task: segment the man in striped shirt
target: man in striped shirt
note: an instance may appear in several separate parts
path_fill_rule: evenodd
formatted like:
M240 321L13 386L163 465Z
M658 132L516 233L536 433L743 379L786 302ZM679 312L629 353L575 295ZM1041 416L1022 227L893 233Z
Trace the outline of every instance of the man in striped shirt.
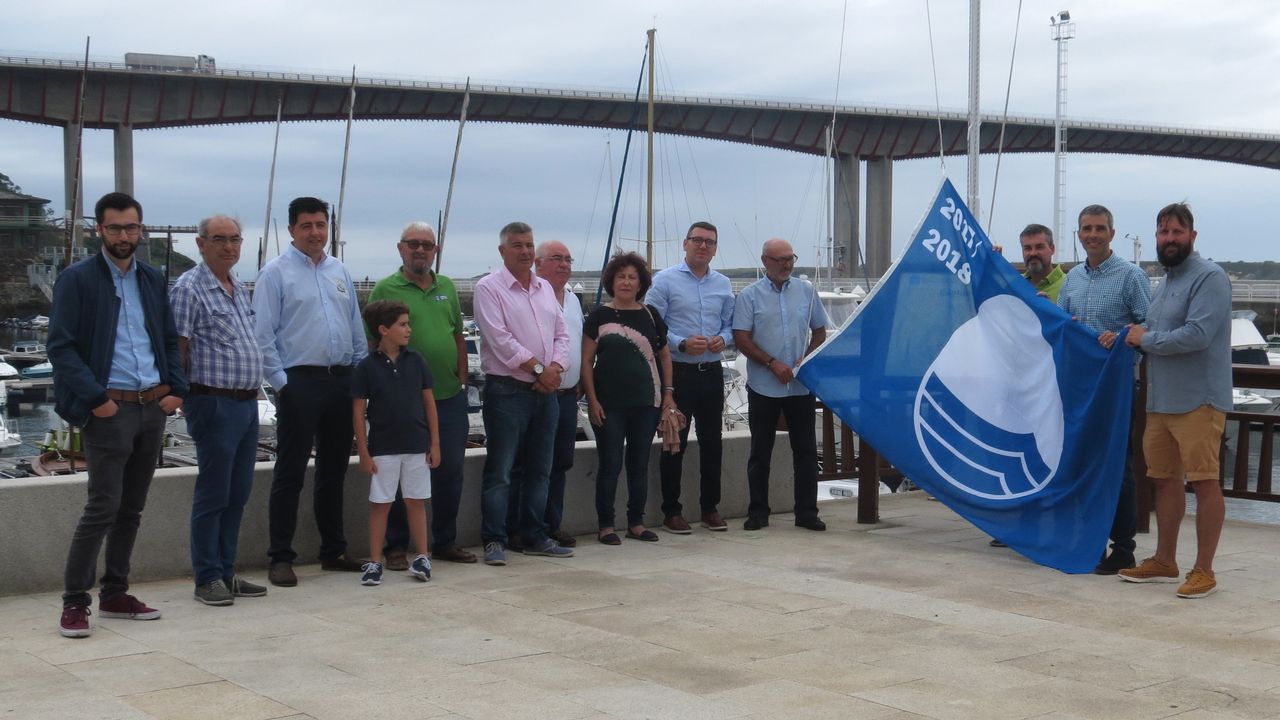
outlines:
M268 589L240 578L234 571L241 518L252 488L259 432L257 397L262 380L262 356L254 336L253 315L247 290L230 272L239 259L243 240L239 222L222 214L201 220L196 241L204 262L180 276L170 294L181 357L191 385L184 409L188 431L196 443L198 467L191 517L190 546L195 584L195 599L209 606L232 605L235 598L264 596Z
M1057 300L1058 305L1098 334L1099 344L1110 349L1125 325L1145 323L1150 301L1150 280L1138 266L1122 259L1110 248L1115 232L1112 213L1100 204L1084 207L1078 217L1078 238L1087 255L1086 261L1073 267L1064 281ZM1126 452L1122 484L1111 533L1111 554L1105 553L1093 572L1103 575L1115 575L1119 570L1134 567L1137 524L1136 490L1131 465L1131 453ZM1115 431L1129 434L1131 417L1119 421Z

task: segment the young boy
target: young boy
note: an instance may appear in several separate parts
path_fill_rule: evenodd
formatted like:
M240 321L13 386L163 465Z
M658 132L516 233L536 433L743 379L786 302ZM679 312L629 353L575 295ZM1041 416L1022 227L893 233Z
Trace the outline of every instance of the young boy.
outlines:
M431 497L430 469L438 465L440 456L438 421L432 388L433 378L423 357L407 347L411 332L408 307L400 301L386 300L370 303L362 314L371 335L378 338L378 347L357 365L352 377L353 421L361 470L371 476L370 496L371 510L369 527L371 560L363 565L362 585L380 585L383 573L382 550L388 514L399 487L403 495L412 540L419 553L410 565L409 574L422 581L430 580L431 563L428 557L427 513L424 501Z

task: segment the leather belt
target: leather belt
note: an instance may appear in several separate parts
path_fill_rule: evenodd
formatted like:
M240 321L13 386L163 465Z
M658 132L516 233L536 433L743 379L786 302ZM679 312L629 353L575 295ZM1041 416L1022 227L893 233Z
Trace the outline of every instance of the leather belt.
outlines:
M285 369L287 373L316 374L321 374L337 376L349 376L352 372L352 365L346 365L321 366L301 365L297 365Z
M189 394L196 394L207 395L231 398L238 401L255 400L258 394L258 390L235 389L214 387L197 383L190 383L189 388Z
M507 384L525 390L530 391L534 391L534 383L520 380L506 375L485 374L486 383Z
M572 388L557 390L557 396L563 396L572 394L575 395L577 394L577 387Z
M718 359L717 361L708 361L695 363L673 362L673 367L688 371L702 372L714 369L721 369L721 363Z
M170 386L166 384L160 384L149 389L141 390L106 389L106 396L112 401L143 405L151 403L169 394L171 390Z

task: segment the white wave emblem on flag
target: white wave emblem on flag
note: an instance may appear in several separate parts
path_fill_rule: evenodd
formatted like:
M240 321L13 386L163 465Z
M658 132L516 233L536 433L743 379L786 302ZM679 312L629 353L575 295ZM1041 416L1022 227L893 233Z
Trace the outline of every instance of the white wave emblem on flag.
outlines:
M1052 349L1041 333L1041 325L1034 311L1013 295L997 295L980 305L977 315L956 329L922 378L914 404L914 425L917 442L928 463L947 481L968 494L1001 501L1038 493L1054 478L1061 459L1064 437L1064 414Z

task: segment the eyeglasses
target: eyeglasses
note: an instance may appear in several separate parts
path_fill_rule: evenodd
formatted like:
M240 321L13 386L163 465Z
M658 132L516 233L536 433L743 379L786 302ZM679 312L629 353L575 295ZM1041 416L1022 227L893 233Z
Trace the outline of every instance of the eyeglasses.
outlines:
M799 258L794 254L786 256L763 256L764 258L780 264L786 264L793 263Z
M424 250L429 252L437 249L437 244L429 241L411 240L402 240L401 242L407 247L415 251L420 250Z
M558 255L552 255L541 258L542 260L557 263L564 263L570 265L574 264L574 259L572 256Z
M136 235L140 233L143 226L135 223L125 225L115 224L111 224L103 226L106 235L119 236L123 234L132 235Z
M219 235L215 235L206 239L213 243L220 245L227 245L238 246L243 243L243 237L239 235L227 236Z
M717 245L717 240L713 238L691 237L687 237L685 240L694 244L709 247L713 247Z

